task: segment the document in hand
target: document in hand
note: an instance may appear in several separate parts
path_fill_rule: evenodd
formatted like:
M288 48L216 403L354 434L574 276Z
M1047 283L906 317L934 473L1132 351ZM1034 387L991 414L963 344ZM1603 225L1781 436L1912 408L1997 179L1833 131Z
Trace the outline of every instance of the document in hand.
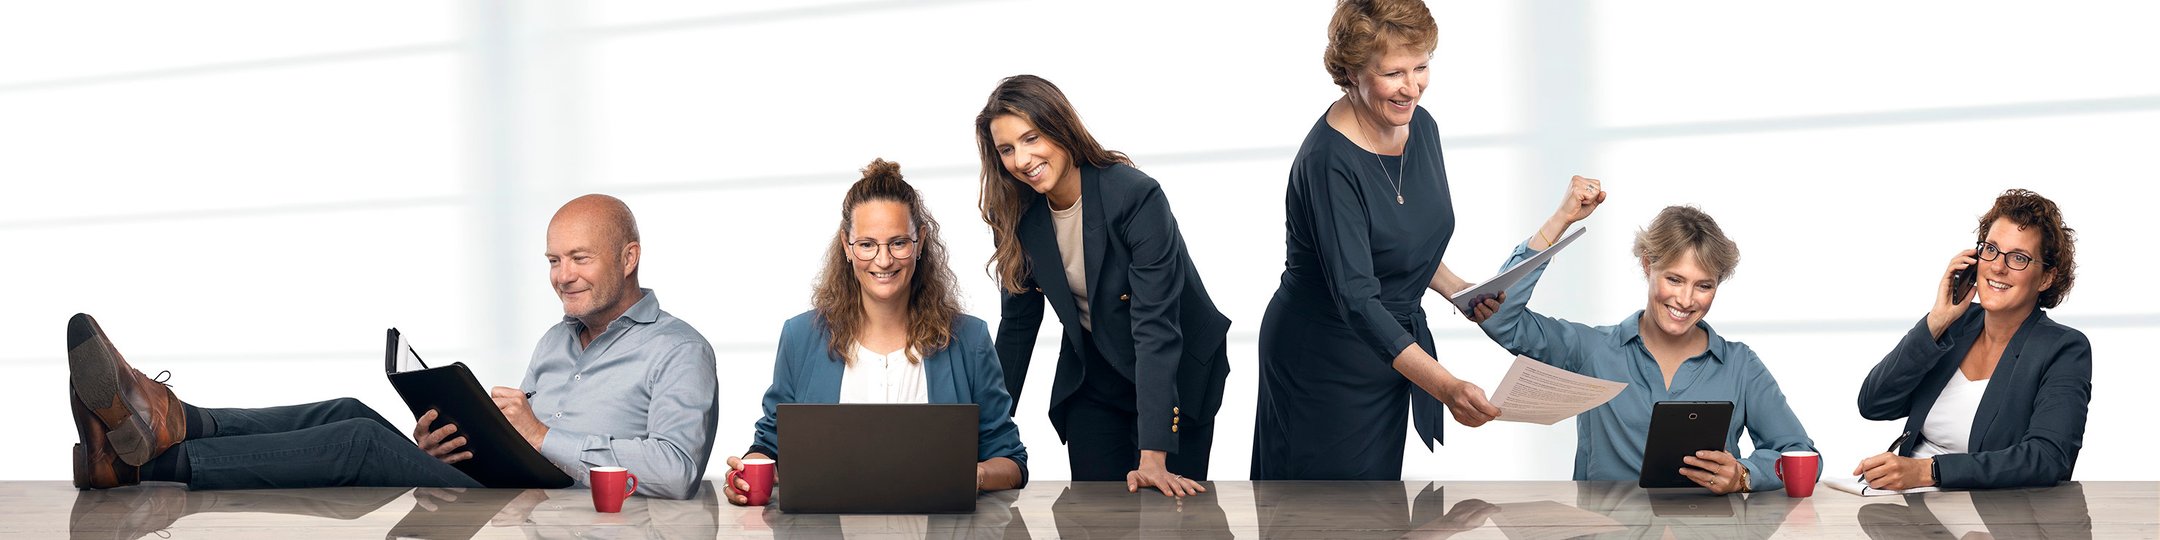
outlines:
M1524 356L1517 356L1506 375L1492 394L1491 402L1503 412L1496 420L1534 423L1549 425L1574 416L1609 401L1625 388L1628 384L1590 377L1551 366Z
M1903 490L1891 490L1868 487L1865 481L1859 476L1847 478L1824 478L1821 483L1837 490L1865 497L1905 494L1912 493L1924 493L1941 491L1940 487L1932 486L1914 488Z
M438 418L430 429L439 429L446 424L457 424L457 435L467 438L466 450L472 452L473 458L453 464L456 469L488 488L532 488L555 489L571 487L573 479L546 459L514 429L468 368L459 362L429 369L396 328L388 330L386 365L389 381L417 419L431 409L438 410Z
M1449 301L1461 312L1469 314L1477 303L1488 297L1497 297L1529 274L1583 234L1588 229L1578 228L1544 250L1521 262L1504 270L1498 275L1481 283L1475 284L1449 296Z

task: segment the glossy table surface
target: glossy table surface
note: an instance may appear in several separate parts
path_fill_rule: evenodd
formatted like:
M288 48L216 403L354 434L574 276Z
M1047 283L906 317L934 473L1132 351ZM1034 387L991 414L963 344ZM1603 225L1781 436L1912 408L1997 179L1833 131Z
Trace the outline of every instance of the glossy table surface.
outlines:
M455 490L376 488L195 492L170 484L81 492L62 482L0 482L0 538L496 538L500 537L851 538L1525 538L2160 538L2160 482L2084 482L2050 488L1860 497L1819 486L1813 497L1795 499L1778 492L1717 498L1699 490L1655 491L1609 482L1210 482L1210 494L1179 500L1150 492L1128 494L1121 483L1037 482L1025 489L983 495L974 514L922 516L785 514L773 508L729 506L707 485L696 500L681 501L632 498L618 514L595 513L586 490Z

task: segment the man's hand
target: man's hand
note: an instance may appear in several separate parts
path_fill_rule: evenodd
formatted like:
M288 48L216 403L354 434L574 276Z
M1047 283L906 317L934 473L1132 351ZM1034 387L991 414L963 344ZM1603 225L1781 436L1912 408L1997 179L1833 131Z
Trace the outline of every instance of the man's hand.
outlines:
M490 390L494 403L510 423L528 442L535 449L539 449L550 429L535 416L523 391L515 388L497 386Z
M438 419L437 411L431 408L417 420L413 430L413 437L419 449L447 464L453 464L472 458L471 451L460 451L467 442L464 436L451 437L457 430L456 424L445 424L442 428L431 431L427 428Z

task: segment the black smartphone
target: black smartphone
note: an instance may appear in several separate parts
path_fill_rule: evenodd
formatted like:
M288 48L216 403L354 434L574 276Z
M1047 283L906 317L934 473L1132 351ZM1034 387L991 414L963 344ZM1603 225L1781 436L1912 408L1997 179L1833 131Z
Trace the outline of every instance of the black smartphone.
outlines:
M1975 264L1964 269L1954 271L1951 276L1949 288L1950 299L1954 303L1963 303L1969 301L1978 279L1978 265L1976 259Z

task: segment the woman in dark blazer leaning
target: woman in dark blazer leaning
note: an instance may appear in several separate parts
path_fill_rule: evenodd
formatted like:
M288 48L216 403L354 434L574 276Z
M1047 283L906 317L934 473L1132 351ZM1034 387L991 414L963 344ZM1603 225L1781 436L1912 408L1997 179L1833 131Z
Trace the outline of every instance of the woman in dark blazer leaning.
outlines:
M1954 256L1937 285L1932 309L1869 374L1858 395L1860 414L1871 420L1908 419L1898 451L1866 458L1854 471L1872 487L1890 489L1936 486L1955 488L2047 486L2070 479L2081 446L2090 398L2092 363L2090 343L2082 332L2053 321L2044 310L2059 305L2075 281L2074 230L2066 226L2055 203L2030 191L2015 188L2002 194L1979 222L1977 245ZM1950 292L1961 272L1978 272L1969 291L1958 295Z
M1169 496L1206 491L1195 481L1206 479L1216 415L1229 369L1223 344L1230 321L1215 308L1185 247L1168 201L1157 182L1132 166L1125 154L1106 150L1088 133L1060 89L1040 77L1021 75L1003 79L974 123L981 159L981 211L998 245L989 265L1005 294L996 342L1010 392L1017 405L1047 301L1065 327L1050 398L1050 421L1066 444L1074 481L1126 481L1130 491L1153 486Z

